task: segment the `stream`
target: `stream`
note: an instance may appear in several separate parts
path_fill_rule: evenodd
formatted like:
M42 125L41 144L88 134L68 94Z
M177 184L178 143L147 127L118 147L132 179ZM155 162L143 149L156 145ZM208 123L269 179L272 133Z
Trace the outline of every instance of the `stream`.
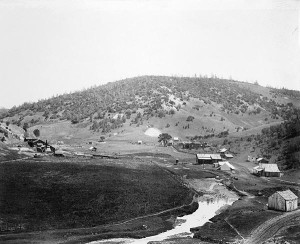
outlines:
M152 236L140 239L120 238L102 240L90 242L89 244L96 244L107 243L114 244L119 243L142 244L146 244L151 241L161 241L166 239L175 238L193 237L193 234L190 232L190 228L201 226L207 222L218 213L218 210L227 205L231 205L231 204L238 199L231 198L221 197L223 198L218 197L214 198L210 196L208 197L200 197L198 200L199 206L197 210L191 214L181 217L177 217L176 222L174 228L165 232Z

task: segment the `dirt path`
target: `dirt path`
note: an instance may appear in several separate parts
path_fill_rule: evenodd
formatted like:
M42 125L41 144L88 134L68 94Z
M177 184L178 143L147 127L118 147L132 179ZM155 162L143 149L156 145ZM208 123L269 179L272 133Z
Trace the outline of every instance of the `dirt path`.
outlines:
M297 210L292 212L289 212L282 215L275 217L265 222L259 226L254 230L251 232L250 237L245 240L244 244L251 244L262 243L268 239L274 236L280 229L289 227L298 223L299 223L300 215L300 209Z

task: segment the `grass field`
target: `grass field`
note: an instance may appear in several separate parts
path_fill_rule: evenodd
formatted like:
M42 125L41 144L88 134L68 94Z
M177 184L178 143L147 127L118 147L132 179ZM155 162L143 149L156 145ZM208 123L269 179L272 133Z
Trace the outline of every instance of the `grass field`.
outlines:
M8 226L8 229L1 229L5 232L47 230L66 228L88 227L110 223L156 212L191 202L191 196L189 191L166 172L161 170L155 166L132 159L124 159L120 160L101 160L66 162L55 160L51 162L43 162L27 161L0 164L0 209L2 226Z

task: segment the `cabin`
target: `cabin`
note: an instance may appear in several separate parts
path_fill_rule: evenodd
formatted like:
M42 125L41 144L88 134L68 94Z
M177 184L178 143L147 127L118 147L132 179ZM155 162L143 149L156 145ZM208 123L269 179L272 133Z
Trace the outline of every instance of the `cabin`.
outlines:
M268 208L270 209L287 212L295 210L298 208L298 198L291 190L287 190L285 191L278 191L271 195L268 199Z
M281 172L278 168L277 164L266 164L260 163L259 166L254 167L253 170L253 174L255 174L259 176L272 177L280 177L282 173Z

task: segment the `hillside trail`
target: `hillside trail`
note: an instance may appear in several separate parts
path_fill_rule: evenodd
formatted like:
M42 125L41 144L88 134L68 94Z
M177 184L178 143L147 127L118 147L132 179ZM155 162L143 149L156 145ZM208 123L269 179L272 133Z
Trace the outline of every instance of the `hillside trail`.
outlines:
M273 218L265 222L252 231L250 235L243 243L244 244L257 244L262 243L268 239L274 236L277 232L283 228L288 228L286 227L292 226L296 224L299 224L300 218L300 209L298 209L298 210L286 213L282 215Z

